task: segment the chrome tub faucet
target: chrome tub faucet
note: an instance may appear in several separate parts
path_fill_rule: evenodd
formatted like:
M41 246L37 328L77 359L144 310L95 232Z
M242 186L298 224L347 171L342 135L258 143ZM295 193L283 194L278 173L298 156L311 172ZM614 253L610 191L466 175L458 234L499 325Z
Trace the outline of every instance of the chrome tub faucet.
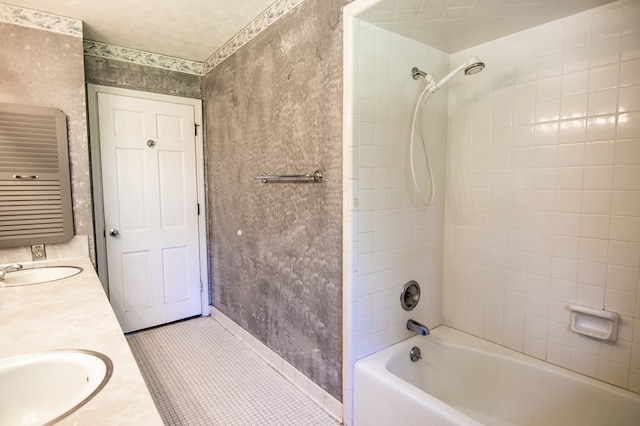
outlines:
M425 336L430 334L430 332L428 328L422 324L412 319L409 319L406 325L407 329L412 331L420 335Z

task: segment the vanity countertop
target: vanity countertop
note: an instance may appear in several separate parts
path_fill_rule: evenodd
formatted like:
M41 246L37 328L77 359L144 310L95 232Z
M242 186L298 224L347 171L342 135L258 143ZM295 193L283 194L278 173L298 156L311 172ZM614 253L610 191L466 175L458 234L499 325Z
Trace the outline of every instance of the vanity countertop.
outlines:
M86 349L101 352L112 360L114 367L113 374L106 386L85 405L58 423L64 425L163 425L161 419L130 349L89 258L74 258L46 262L46 265L78 266L84 269L80 274L60 280L33 285L0 288L0 359L33 352L60 349Z

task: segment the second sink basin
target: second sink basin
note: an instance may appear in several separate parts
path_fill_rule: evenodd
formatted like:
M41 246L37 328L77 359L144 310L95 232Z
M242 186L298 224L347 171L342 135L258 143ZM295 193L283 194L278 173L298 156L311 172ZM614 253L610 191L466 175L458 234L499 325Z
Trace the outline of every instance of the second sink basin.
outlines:
M9 272L5 275L4 280L0 282L0 286L16 286L36 284L68 278L82 272L82 268L71 266L48 266L50 267L35 268Z
M49 425L65 417L82 406L100 391L111 377L113 366L109 358L98 352L79 350L61 350L28 354L0 360L0 425Z

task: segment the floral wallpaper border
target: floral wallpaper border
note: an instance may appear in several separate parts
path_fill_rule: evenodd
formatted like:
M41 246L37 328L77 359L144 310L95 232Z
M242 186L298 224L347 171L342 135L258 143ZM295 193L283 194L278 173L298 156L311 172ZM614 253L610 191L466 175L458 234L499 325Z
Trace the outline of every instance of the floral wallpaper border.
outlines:
M84 55L112 59L148 66L197 75L203 75L203 62L192 61L179 58L122 47L90 40L84 40Z
M260 15L222 46L204 62L191 61L173 57L116 46L89 40L84 40L84 47L85 55L101 57L181 72L198 75L206 74L258 34L305 0L277 0Z
M83 37L83 28L81 20L73 19L25 8L14 6L8 4L0 3L0 22L9 23L58 33L78 37Z
M207 73L247 43L258 34L305 0L277 0L260 15L211 55L204 63L204 70L203 74Z
M272 5L216 51L204 62L192 61L174 57L117 46L90 40L83 41L85 55L112 59L196 75L204 75L210 71L261 32L305 0L276 0ZM33 10L0 3L0 21L79 37L83 36L82 21Z

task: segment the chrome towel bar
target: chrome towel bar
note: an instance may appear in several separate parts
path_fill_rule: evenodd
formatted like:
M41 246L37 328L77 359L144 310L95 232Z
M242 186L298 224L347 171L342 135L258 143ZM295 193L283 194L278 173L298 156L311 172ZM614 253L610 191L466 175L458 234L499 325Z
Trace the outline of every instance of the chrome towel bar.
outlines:
M323 174L321 170L317 170L312 174L286 175L269 175L265 173L261 175L255 177L255 179L260 180L264 183L271 181L290 181L309 182L313 182L318 183L322 182Z

